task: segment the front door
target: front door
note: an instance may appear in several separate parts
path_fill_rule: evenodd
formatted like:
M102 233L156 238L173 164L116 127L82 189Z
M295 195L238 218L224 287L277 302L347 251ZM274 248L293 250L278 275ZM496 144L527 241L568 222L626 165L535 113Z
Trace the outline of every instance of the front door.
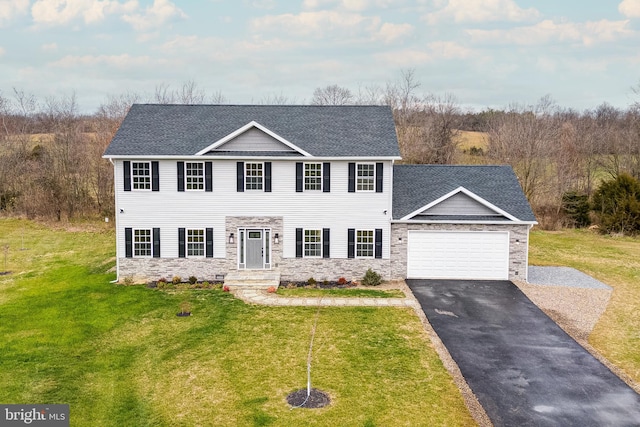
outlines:
M264 268L264 244L263 238L264 230L260 229L250 229L246 231L246 269L260 269Z

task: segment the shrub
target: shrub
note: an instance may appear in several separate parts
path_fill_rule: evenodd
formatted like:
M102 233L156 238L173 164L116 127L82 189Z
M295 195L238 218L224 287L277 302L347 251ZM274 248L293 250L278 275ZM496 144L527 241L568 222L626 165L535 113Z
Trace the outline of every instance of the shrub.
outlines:
M270 286L267 290L268 293L275 293L276 291L276 287L274 286Z
M190 313L191 311L191 303L188 301L184 301L180 303L180 307L181 313Z
M215 284L211 285L211 288L215 290L221 290L223 288L223 284L221 283L213 283Z
M182 280L180 276L173 276L172 281L173 284L176 285L182 282Z
M201 283L201 287L205 289L208 289L210 285L211 284L207 281L204 281Z
M291 282L290 281L287 285L287 289L296 289L297 287L297 285L295 283Z
M562 208L564 213L574 227L579 228L588 227L591 223L589 215L590 207L588 197L586 194L581 194L574 191L563 193L562 200Z
M194 284L197 282L197 277L192 275L188 278L188 282L193 285Z
M223 286L222 290L224 291L222 292L230 292L230 290L229 286L225 286L227 285Z
M326 279L323 280L323 285L325 286L329 286L330 282Z
M307 284L312 287L314 287L317 283L317 281L312 277L307 280Z
M382 280L380 275L372 270L373 269L369 268L362 279L362 284L366 286L377 286L381 284Z
M344 285L348 282L347 281L344 277L340 277L337 281L338 284L340 285Z
M157 283L159 284L160 283L166 283L167 281L167 279L163 277L159 278L161 279L158 279Z
M598 217L602 232L611 233L621 233L631 235L635 235L640 233L640 182L629 174L621 173L615 180L603 182L599 188L594 194L592 202L593 209Z
M135 284L134 283L134 281L132 277L130 276L128 276L123 279L123 284L127 286Z

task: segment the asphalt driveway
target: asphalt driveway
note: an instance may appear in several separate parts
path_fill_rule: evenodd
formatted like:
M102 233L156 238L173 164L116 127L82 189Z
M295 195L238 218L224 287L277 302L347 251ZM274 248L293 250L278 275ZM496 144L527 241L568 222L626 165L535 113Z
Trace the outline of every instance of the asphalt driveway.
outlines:
M577 343L539 309L511 281L406 280L421 305L429 321L459 367L463 375L495 426L640 426L640 396Z

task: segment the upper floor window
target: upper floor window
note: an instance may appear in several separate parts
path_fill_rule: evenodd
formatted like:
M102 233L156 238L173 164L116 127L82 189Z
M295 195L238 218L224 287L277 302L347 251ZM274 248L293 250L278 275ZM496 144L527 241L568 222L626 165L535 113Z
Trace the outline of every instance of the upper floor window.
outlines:
M203 229L187 229L187 256L205 256L205 233Z
M374 230L356 230L356 256L361 257L372 258L374 255Z
M375 191L375 164L364 163L360 163L356 165L356 191Z
M186 190L204 190L204 163L200 162L193 162L195 163L185 162L185 178Z
M314 190L321 191L322 189L322 163L304 163L304 191L310 191Z
M263 190L263 163L245 163L245 190Z
M134 250L134 256L152 256L152 235L150 229L135 229L133 238Z
M151 190L151 171L150 162L131 162L131 181L133 189L142 190Z
M314 230L304 229L304 257L322 257L322 230Z

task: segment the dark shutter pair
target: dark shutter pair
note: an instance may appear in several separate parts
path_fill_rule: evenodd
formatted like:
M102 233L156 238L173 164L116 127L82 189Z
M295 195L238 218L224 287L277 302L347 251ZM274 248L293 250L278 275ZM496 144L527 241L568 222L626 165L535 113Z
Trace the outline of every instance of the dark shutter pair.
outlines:
M300 162L296 162L296 192L303 192L304 186L304 163ZM330 192L330 163L324 162L322 169L322 184L323 192Z
M160 228L152 228L152 255L155 259L160 257ZM129 258L133 257L133 228L125 228L125 257Z
M382 229L375 229L374 238L374 254L375 258L382 258ZM355 258L356 250L355 252L356 244L356 229L348 229L348 258Z
M272 192L272 162L264 162L263 177L263 188L264 192ZM245 186L245 177L244 162L237 162L237 192L244 192Z
M178 255L181 259L186 257L186 228L178 228ZM213 228L206 228L205 233L205 256L209 258L213 257Z
M159 161L151 161L151 187L152 191L159 191ZM131 191L132 187L131 182L131 161L123 161L124 181L124 191Z
M185 162L179 161L177 164L177 183L178 191L181 192L185 191ZM212 162L209 161L204 163L204 183L206 192L212 192Z
M302 258L304 253L304 233L302 228L296 228L296 258ZM324 258L330 258L330 228L323 228L322 232L323 236L322 241L323 239L322 256Z
M383 191L383 163L375 163L375 192L380 193ZM348 192L356 192L356 163L348 163Z

